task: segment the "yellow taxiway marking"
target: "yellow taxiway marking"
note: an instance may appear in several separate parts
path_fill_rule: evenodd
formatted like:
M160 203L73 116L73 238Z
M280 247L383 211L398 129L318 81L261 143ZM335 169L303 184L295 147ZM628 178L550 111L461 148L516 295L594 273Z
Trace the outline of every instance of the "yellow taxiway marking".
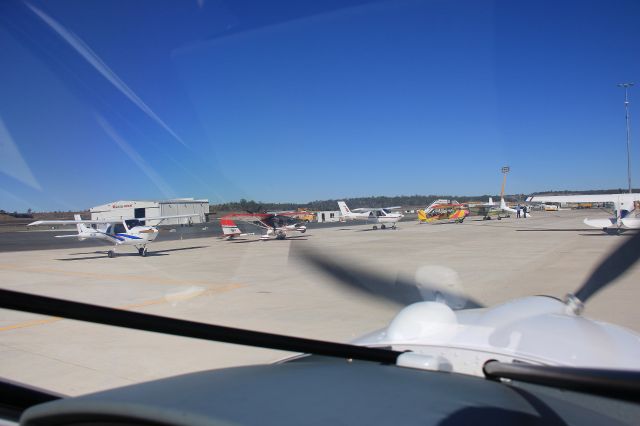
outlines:
M50 268L38 268L40 267L25 268L7 264L0 264L0 270L10 270L28 273L55 274L69 276L107 280L125 281L146 282L161 284L187 285L196 284L210 284L206 281L194 280L175 279L150 275L109 274L92 272L72 271Z
M193 291L187 292L169 294L162 298L155 299L116 307L116 309L129 310L155 305L174 303L194 298L200 296L208 294L224 293L244 286L241 284L229 284L221 287L206 289L194 289ZM63 320L65 318L55 317L48 317L46 318L32 320L6 326L0 327L0 332L12 330L32 327L49 324Z
M0 327L0 331L6 331L37 326L42 325L53 323L61 320L64 318L54 317L45 318L36 320L27 321L20 323L2 327Z

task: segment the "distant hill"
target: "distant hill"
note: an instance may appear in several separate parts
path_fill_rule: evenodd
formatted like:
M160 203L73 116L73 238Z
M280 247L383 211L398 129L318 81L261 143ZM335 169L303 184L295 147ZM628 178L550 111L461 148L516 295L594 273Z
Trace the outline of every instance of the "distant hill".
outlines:
M443 195L422 195L400 196L378 196L332 199L328 200L318 200L305 203L272 203L249 200L249 201L243 199L238 202L234 202L215 205L210 205L210 212L215 213L221 212L242 211L258 212L267 211L294 210L300 208L316 211L338 210L337 201L344 201L348 204L350 208L373 207L388 207L392 206L413 207L424 207L428 205L436 199L454 199L460 202L477 201L481 200L486 201L491 197L495 199L499 199L499 195L490 195L486 194L477 196ZM525 196L521 195L506 195L504 200L511 201L523 200Z

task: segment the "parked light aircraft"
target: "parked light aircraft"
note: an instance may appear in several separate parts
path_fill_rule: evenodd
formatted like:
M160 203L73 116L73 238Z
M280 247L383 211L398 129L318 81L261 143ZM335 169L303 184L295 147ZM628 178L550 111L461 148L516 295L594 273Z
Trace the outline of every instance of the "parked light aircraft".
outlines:
M235 221L241 221L250 223L266 232L260 236L260 240L276 239L281 240L287 238L288 233L294 232L305 233L307 229L304 224L295 220L300 217L310 215L305 211L282 211L284 212L250 213L232 213L221 217L220 222L225 240L229 240L239 236L251 235L253 234L244 233L239 229Z
M612 232L616 233L621 231L626 228L631 229L640 229L640 194L636 193L624 193L622 194L596 194L549 196L534 196L527 198L527 202L558 203L610 203L614 205L614 216L609 218L590 219L585 218L583 222L590 227L600 228L607 233Z
M359 208L351 210L344 201L337 201L342 215L342 220L363 220L373 224L373 230L378 229L377 224L380 224L380 228L385 229L389 224L392 229L396 229L396 223L400 221L404 216L402 213L393 213L392 211L402 208L397 206L393 207L375 208Z
M640 335L625 328L593 320L583 315L584 303L632 266L640 254L640 233L625 242L603 262L577 291L561 300L550 296L528 296L487 309L467 297L457 297L414 282L385 278L312 253L304 259L345 285L397 303L407 304L386 327L348 344L315 340L183 320L0 289L0 308L214 341L294 352L298 353L272 365L256 365L197 372L75 397L63 397L7 381L0 381L3 423L12 424L20 416L20 425L63 424L165 424L174 426L221 424L357 424L465 425L470 424L633 425L640 416Z
M461 204L454 200L439 199L434 201L425 209L418 210L418 219L419 223L432 223L438 221L445 221L449 222L462 223L469 214L468 208L463 204Z
M76 238L81 241L92 239L105 241L114 244L114 248L108 251L108 257L112 258L117 256L116 247L121 246L132 246L137 249L139 254L143 257L147 255L147 245L156 239L159 231L157 227L144 225L144 220L153 220L160 224L163 220L177 218L188 218L200 215L197 214L163 216L147 218L121 219L109 221L101 220L83 220L80 215L74 215L74 220L41 220L28 224L28 226L49 225L63 225L76 224L78 233L73 235L58 235L57 238Z
M490 196L489 201L490 202L475 206L472 210L474 214L483 216L483 220L490 220L494 217L500 220L503 218L509 218L513 214L517 214L517 209L512 208L507 205L504 199L504 195L506 183L506 173L504 173L500 196L500 203L497 207ZM528 208L526 214L522 209L520 218L528 218L531 216Z

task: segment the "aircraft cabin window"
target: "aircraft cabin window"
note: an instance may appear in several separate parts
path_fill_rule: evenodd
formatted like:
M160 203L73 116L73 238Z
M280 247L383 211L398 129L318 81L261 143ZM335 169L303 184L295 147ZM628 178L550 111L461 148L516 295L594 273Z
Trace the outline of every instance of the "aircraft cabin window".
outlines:
M117 224L114 224L113 227L113 233L115 234L122 233L126 233L126 230L123 224L121 223Z
M129 229L133 228L134 227L139 226L141 225L140 221L136 219L131 219L133 220L129 220L125 221L126 224Z

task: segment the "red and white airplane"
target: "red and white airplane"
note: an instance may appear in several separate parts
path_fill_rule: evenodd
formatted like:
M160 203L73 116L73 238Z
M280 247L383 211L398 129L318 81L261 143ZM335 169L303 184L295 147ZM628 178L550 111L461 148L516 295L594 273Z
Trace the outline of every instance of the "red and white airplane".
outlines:
M260 240L266 240L273 239L282 240L287 238L288 233L295 232L305 233L307 229L303 223L295 220L310 213L303 211L285 211L283 212L249 213L230 213L220 218L220 222L225 240L229 240L239 236L253 235L254 234L244 233L237 226L236 221L240 221L249 223L265 231L265 233L260 236Z

